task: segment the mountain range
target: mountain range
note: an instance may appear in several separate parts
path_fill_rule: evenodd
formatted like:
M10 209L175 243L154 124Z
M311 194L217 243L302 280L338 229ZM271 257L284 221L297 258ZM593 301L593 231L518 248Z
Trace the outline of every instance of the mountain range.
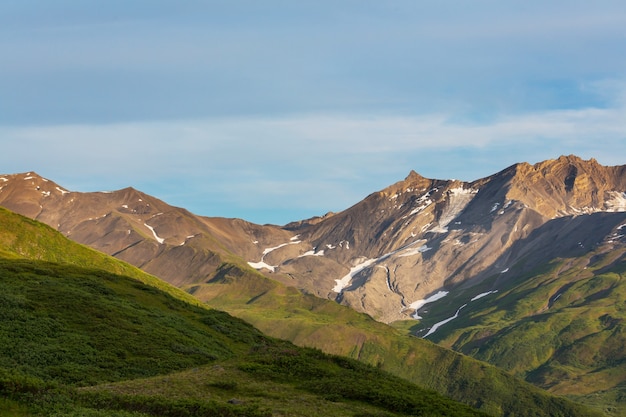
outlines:
M313 310L328 310L332 304L340 303L410 335L424 338L492 363L541 387L588 403L611 415L623 415L626 401L625 340L623 336L624 302L623 282L626 215L626 166L609 167L570 155L532 165L517 163L491 176L471 182L427 179L412 171L404 180L372 194L346 210L281 226L255 224L242 220L199 216L131 188L110 192L77 193L33 173L0 175L0 205L51 226L69 238L130 263L218 307L245 318L265 332L297 342L356 357L366 356L367 342L354 342L358 348L346 352L344 343L336 346L313 323L321 319L302 316L302 302ZM284 319L271 313L271 304L290 306L291 324L276 325ZM310 300L333 300L331 304Z
M48 226L0 207L0 416L38 416L97 417L198 416L372 416L385 417L409 415L442 416L519 415L594 416L599 414L561 398L553 397L495 368L420 339L399 336L394 342L405 347L412 368L422 376L424 384L413 384L374 367L340 356L331 356L266 336L245 322L208 307L190 295L126 263L69 240ZM327 300L308 298L316 310L334 305L333 313L344 313L335 323L360 320L375 328L366 316ZM472 406L463 405L439 394L433 388Z

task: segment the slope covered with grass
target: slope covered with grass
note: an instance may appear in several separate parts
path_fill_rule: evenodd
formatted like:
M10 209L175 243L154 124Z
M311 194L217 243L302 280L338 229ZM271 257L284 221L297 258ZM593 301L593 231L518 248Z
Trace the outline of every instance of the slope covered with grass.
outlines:
M96 253L67 240L51 229L5 211L0 211L0 374L0 416L46 415L67 416L310 416L314 415L375 416L429 415L434 416L479 416L480 412L370 366L349 359L323 354L320 350L305 349L265 336L250 325L225 313L188 303L176 289L152 286L153 278L131 268L126 276L105 269L129 268L120 263L106 260Z
M626 247L611 243L577 258L557 259L534 270L517 280L497 282L498 292L472 303L458 318L437 330L429 339L482 360L487 361L556 394L566 396L593 406L612 416L626 416ZM447 300L448 306L441 304L430 309L431 321L439 320L460 304L463 294L459 293Z
M195 298L134 266L80 244L75 243L45 224L20 215L0 207L0 256L9 259L26 259L46 261L104 270L131 277L192 303L199 304Z
M402 332L337 303L305 294L233 265L222 265L215 278L206 284L189 287L189 291L200 299L207 300L211 304L251 323L267 334L292 341L298 345L315 347L334 354L348 356L373 365L418 384L435 390L493 415L540 416L566 416L586 414L585 408L564 399L552 396L530 384L524 382L497 368L415 337L408 337Z

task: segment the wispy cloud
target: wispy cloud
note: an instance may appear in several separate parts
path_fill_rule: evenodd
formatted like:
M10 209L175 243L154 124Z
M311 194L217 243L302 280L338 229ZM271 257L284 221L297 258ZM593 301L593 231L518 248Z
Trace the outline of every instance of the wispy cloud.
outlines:
M430 177L474 180L514 163L524 161L534 162L568 153L595 158L607 165L622 164L626 149L626 112L620 83L612 82L614 107L551 111L504 116L485 122L458 123L446 114L429 114L415 117L403 116L306 115L270 118L232 118L136 123L0 128L0 134L4 139L1 165L12 172L36 169L49 176L85 191L127 186L144 187L163 198L192 199L195 207L188 207L201 214L228 216L230 210L272 208L317 214L345 208L372 192L403 178L412 168ZM491 156L485 157L486 148Z

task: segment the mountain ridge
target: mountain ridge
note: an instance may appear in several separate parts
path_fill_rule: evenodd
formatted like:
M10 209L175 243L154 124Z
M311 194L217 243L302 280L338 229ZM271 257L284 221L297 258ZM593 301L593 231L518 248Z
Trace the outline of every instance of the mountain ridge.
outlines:
M413 170L402 180L369 195L360 202L340 212L292 223L285 226L256 225L245 220L197 216L181 208L174 207L130 187L106 193L74 193L31 172L0 177L0 203L8 208L51 225L76 240L127 261L180 286L209 279L219 265L225 262L240 263L242 257L248 265L283 282L324 298L335 299L385 322L405 319L414 314L410 306L449 286L465 281L478 282L492 266L505 270L506 265L495 265L496 261L515 255L507 252L516 241L526 238L534 230L551 219L603 211L626 212L626 166L604 167L593 158L588 161L569 155L531 165L527 163L514 164L493 175L473 181L427 179ZM188 264L182 279L176 264ZM423 277L416 283L414 275Z

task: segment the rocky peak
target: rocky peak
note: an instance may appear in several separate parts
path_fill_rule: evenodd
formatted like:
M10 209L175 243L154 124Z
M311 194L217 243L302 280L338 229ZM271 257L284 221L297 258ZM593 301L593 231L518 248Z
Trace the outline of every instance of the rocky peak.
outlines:
M456 187L465 188L464 183L454 180L442 180L426 178L412 170L404 180L395 183L376 193L371 194L366 200L388 200L389 206L398 206L402 205L407 207L415 203L415 200L428 195L429 197L438 199L442 197L448 189Z
M417 171L411 170L409 174L407 176L404 181L407 182L411 182L420 181L426 179L426 178L416 172Z
M407 187L413 187L411 188L422 187L428 187L435 180L426 178L419 174L412 169L409 174L401 183Z
M41 212L43 205L43 200L55 201L65 199L66 195L71 194L68 190L32 171L22 173L6 175L0 175L0 203L7 208L30 217L36 218Z
M531 165L527 163L522 163L515 166L516 171L507 194L507 198L520 201L547 218L551 218L603 211L619 211L620 202L626 189L626 166L609 167L600 165L595 159L585 160L573 155L569 155Z
M11 185L21 189L26 189L29 187L22 187L25 185L34 185L35 188L45 186L45 188L55 187L59 187L57 184L43 177L35 172L31 171L22 173L0 175L0 188L5 188Z

